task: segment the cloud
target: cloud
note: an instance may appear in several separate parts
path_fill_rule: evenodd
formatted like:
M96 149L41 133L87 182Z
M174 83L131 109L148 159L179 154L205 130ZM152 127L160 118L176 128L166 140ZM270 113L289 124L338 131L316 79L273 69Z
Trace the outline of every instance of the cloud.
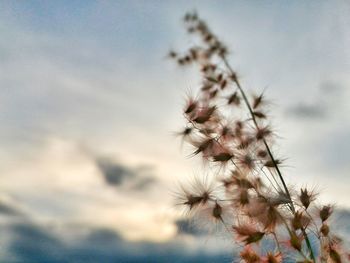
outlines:
M145 176L140 178L139 177L138 181L133 184L132 189L138 190L142 190L147 189L152 185L153 185L158 181L153 177L149 176Z
M343 98L341 97L345 95L345 89L339 84L333 82L327 81L320 84L316 92L312 98L309 102L300 102L287 108L285 114L288 116L292 116L298 118L311 120L312 119L317 120L326 118L333 114L334 109L342 110L343 102Z
M118 185L122 184L124 180L131 179L133 179L136 175L134 171L111 160L107 158L101 158L97 160L97 164L103 175L106 182L112 185Z
M129 167L109 158L101 157L96 159L96 163L101 172L102 176L109 185L119 187L117 186L122 186L130 190L134 190L138 191L145 190L153 184L157 182L154 175L152 174L153 170L151 166L141 166L134 168Z
M333 78L329 80L320 81L315 87L312 92L307 93L307 90L303 93L302 102L296 102L302 99L290 99L289 104L281 116L279 125L285 125L283 136L289 138L288 142L285 140L285 153L292 159L294 168L290 170L291 177L298 176L299 185L312 183L325 191L319 198L325 198L324 201L331 202L336 202L344 206L349 206L348 201L344 196L346 190L344 186L350 182L347 175L349 172L349 145L348 135L350 131L349 110L349 105L346 100L349 96L349 82L345 80Z
M299 104L294 106L290 108L289 109L288 113L292 114L295 117L313 119L321 119L326 117L327 115L326 109L320 106L321 105L313 104L315 105L303 103L299 103Z
M11 226L11 230L13 241L8 247L9 251L18 260L15 262L68 262L64 260L64 255L61 251L65 251L65 248L61 241L38 226L28 223L19 223Z
M188 239L186 235L178 236L171 240L161 243L157 243L146 241L141 241L135 242L124 239L117 231L107 228L95 228L83 225L70 226L66 225L58 229L51 225L41 225L28 221L24 220L20 222L9 223L7 226L1 226L0 232L2 235L5 230L11 236L5 245L8 254L0 254L0 260L6 262L20 263L21 262L35 262L50 263L54 262L67 263L92 263L99 262L110 263L114 262L123 263L139 263L143 262L162 263L187 263L202 262L206 263L215 262L232 262L232 243L227 240L224 241L227 245L225 249L222 248L221 240L215 239L212 235L203 239L199 237ZM332 228L343 237L346 245L349 244L350 227L349 229L350 214L350 210L340 210L335 213ZM207 250L206 246L211 238L217 243L216 250ZM177 224L186 228L188 227L184 221L178 221ZM265 246L269 245L268 241ZM185 229L185 233L189 232Z
M84 262L88 263L101 262L107 263L111 262L130 263L152 262L156 263L167 262L175 263L214 262L230 262L231 256L229 252L225 253L220 252L214 253L206 252L202 249L196 250L192 250L186 240L174 240L164 243L140 242L131 242L124 239L116 231L105 228L86 228L83 226L78 226L74 229L62 229L63 233L58 234L54 232L47 226L38 225L25 221L18 223L14 223L7 227L7 231L12 235L7 245L8 255L0 254L0 260L8 262L34 262L51 263L55 262L66 263L77 263ZM76 230L80 228L84 228L86 233L77 235ZM68 242L67 235L73 235L73 239Z
M19 217L24 216L24 213L17 208L0 200L0 215L11 216L17 216Z
M44 144L38 146L35 152L21 156L21 165L7 167L2 169L2 179L1 190L4 195L13 196L26 213L26 217L36 221L47 223L58 222L62 224L78 223L96 227L104 227L116 230L125 238L131 240L149 240L161 242L171 239L176 235L176 227L173 221L177 214L171 208L171 197L168 189L155 170L152 165L144 165L136 163L130 163L120 159L117 154L101 154L93 149L73 140L51 137L46 139ZM16 212L7 207L3 207L4 212L11 213Z
M204 230L199 228L199 227L194 224L193 225L193 221L186 219L178 219L180 220L176 220L175 223L178 229L178 233L179 235L184 234L196 236L203 235L207 234L207 231Z

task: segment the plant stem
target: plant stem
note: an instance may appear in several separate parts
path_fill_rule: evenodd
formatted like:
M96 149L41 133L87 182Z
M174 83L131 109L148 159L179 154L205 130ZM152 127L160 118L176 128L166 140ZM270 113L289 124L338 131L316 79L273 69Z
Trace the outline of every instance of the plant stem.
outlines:
M287 196L290 201L289 206L293 214L295 214L295 208L289 191L281 172L268 144L264 137L262 140L270 158L275 168L279 178L282 183L285 192ZM237 87L240 92L243 99L248 109L254 124L258 130L259 126L251 106L248 99L237 78L235 78L234 81ZM304 237L312 259L315 263L316 262L314 253L313 252L310 241L304 228L302 231ZM233 70L228 61L225 55L222 55L221 57L225 65L229 71L232 75L235 74L234 70Z
M265 147L272 162L283 185L283 187L290 201L290 207L294 215L295 209L293 204L292 201L290 193L283 178L277 163L271 152L270 148L267 143L264 137L262 139ZM259 129L259 126L257 122L253 111L251 107L247 97L238 80L236 78L234 81L243 98L248 109L250 113L252 119L257 129ZM233 70L229 64L226 58L227 57L222 57L223 60L226 66L229 70L231 74L235 74Z
M280 246L279 241L275 232L272 232L273 238L274 236L275 242L278 250L282 255L282 251Z

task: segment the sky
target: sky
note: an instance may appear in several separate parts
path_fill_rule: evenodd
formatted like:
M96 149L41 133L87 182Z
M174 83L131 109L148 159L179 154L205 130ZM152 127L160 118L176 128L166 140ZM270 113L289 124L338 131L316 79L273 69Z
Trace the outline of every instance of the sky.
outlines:
M348 190L350 183L350 105L347 100L350 96L350 4L346 1L123 1L0 1L0 159L0 259L7 262L170 262L211 262L215 259L230 263L230 242L220 237L207 237L189 229L174 203L173 187L201 169L199 161L187 158L188 152L173 135L184 123L181 112L187 91L198 89L199 80L194 70L183 70L165 58L169 48L183 49L192 43L185 33L181 18L187 10L195 10L206 19L216 33L231 49L230 61L241 77L242 83L248 91L265 91L271 102L271 114L274 127L279 136L276 152L287 159L287 165L283 169L287 181L294 184L296 189L307 184L320 190L320 201L335 203L346 217L350 217L350 201Z

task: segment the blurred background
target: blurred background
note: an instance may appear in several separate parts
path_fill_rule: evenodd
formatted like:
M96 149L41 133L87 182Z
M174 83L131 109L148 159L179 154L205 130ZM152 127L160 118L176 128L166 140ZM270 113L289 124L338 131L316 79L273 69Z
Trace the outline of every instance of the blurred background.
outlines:
M297 189L306 184L320 191L319 202L337 204L336 226L346 241L350 234L350 103L350 2L344 1L82 1L12 1L0 0L0 7L0 231L0 262L232 262L232 241L213 233L208 235L190 227L181 217L181 212L174 204L174 191L180 181L202 172L200 161L186 157L191 151L185 147L181 149L181 141L174 137L174 132L182 128L183 122L181 112L186 94L197 89L200 83L196 71L180 68L165 58L171 48L182 50L192 43L183 26L182 19L185 12L195 10L211 25L212 29L232 50L230 60L240 75L244 86L248 91L265 92L271 103L271 111L274 127L279 137L276 153L288 159L283 170L288 182L293 183Z

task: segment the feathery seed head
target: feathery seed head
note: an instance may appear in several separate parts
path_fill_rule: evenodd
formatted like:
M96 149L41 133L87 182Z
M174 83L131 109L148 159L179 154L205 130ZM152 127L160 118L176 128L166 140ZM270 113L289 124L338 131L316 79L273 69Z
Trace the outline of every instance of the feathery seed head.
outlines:
M169 50L168 57L173 59L177 57L178 54L174 51L171 50L170 52Z
M260 261L260 256L254 251L250 245L246 245L244 249L240 252L240 257L247 263L259 263Z
M298 236L293 230L291 233L290 231L290 245L295 249L298 251L301 251L302 247L302 237Z
M302 204L305 208L306 209L308 209L309 205L315 200L315 194L313 192L309 192L307 188L303 188L305 189L301 189L299 197L299 199Z
M190 98L187 103L185 107L184 112L187 116L188 115L194 111L197 107L198 103L197 101L191 98Z
M217 109L216 106L212 106L208 107L203 107L199 109L196 113L196 115L192 119L195 123L199 124L203 124L207 122L213 117L216 110Z
M195 177L188 185L184 186L185 185L180 185L180 191L178 195L178 203L187 207L189 212L193 211L196 208L207 205L209 201L213 201L215 199L214 192L215 186L213 181L208 181L206 177L201 178Z
M222 220L222 211L223 211L221 206L216 202L214 207L212 211L212 215L215 219L220 220Z
M304 229L306 228L310 221L309 217L306 217L303 213L302 211L297 211L292 219L291 224L294 230Z
M265 158L269 155L268 154L266 150L258 150L257 153L257 157L261 158Z
M262 128L258 128L256 131L255 137L257 140L261 140L265 139L271 135L272 133L272 132L268 126Z
M330 259L331 259L333 263L342 263L342 260L340 255L338 251L332 246L331 245L329 249L329 253Z
M247 245L252 243L256 243L258 242L264 237L265 233L260 231L252 225L244 224L240 224L242 225L233 226L233 229L236 234L238 239L242 242L243 242Z
M262 259L262 263L282 263L282 256L280 252L275 254L271 252L268 252L266 256Z
M258 96L254 96L252 106L254 110L258 108L262 105L264 100L263 98L263 94L262 94Z
M320 233L321 232L323 236L328 236L328 235L330 231L329 226L325 223L323 223L320 229Z
M232 159L233 158L233 154L229 152L224 152L217 154L213 156L213 161L216 162L223 162L223 163L228 161Z
M330 216L332 214L333 210L332 206L328 205L324 206L323 206L321 210L319 212L320 220L321 218L322 222L326 221Z
M233 104L234 105L239 106L241 101L240 97L239 97L237 92L235 92L229 96L228 99L227 104L229 105Z

